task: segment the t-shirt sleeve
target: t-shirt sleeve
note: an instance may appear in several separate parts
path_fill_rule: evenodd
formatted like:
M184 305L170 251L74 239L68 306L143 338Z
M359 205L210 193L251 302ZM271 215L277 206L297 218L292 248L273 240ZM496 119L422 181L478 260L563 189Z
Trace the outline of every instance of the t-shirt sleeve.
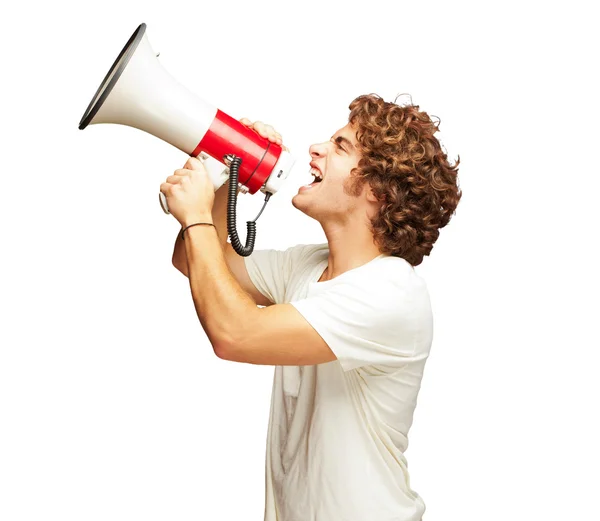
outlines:
M418 277L404 277L402 281L387 280L339 283L314 295L291 303L326 342L336 356L344 371L367 365L381 365L393 367L400 367L411 361L422 359L428 355L432 337L432 319L430 301L424 281Z
M295 270L301 265L303 257L310 245L299 244L288 248L284 250L270 249L256 250L249 256L245 257L245 264L249 277L259 292L272 302L277 304L286 302L286 289L290 278Z

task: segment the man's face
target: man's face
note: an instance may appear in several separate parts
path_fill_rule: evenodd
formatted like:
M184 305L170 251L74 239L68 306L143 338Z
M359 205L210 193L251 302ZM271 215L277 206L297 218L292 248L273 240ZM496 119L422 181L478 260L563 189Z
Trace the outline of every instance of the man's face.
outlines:
M350 175L353 168L357 167L360 157L360 153L357 147L356 128L349 123L334 134L329 141L313 145L308 149L311 157L310 172L306 175L316 174L323 179L319 183L315 178L312 184L301 187L292 200L293 206L308 215L323 223L333 221L344 222L366 207L366 200L364 196L364 191L359 195L352 195L348 188L351 184Z

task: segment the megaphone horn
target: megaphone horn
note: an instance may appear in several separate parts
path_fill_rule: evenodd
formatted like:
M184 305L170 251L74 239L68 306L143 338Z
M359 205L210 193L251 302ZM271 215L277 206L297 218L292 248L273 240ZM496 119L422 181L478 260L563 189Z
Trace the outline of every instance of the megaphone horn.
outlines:
M146 24L142 22L131 36L103 80L87 108L79 124L79 129L85 129L88 125L104 123L119 124L136 128L158 137L192 156L201 156L216 191L230 177L230 195L228 205L228 228L234 248L241 255L251 255L254 239L250 240L250 225L246 248L239 243L235 229L235 208L238 187L241 192L254 194L259 190L266 194L266 200L280 189L281 185L288 176L294 163L293 157L279 145L271 142L193 93L174 79L160 63L148 40L146 33ZM165 198L161 192L160 202L165 213L169 213ZM236 168L230 168L233 160Z

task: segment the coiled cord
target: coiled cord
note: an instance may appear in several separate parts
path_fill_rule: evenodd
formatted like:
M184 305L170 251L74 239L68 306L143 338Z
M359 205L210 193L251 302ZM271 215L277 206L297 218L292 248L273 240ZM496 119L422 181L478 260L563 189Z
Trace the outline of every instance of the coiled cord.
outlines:
M229 166L230 173L229 178L229 186L227 212L227 227L232 246L237 253L241 256L249 256L253 251L255 243L256 233L256 221L260 216L272 194L267 191L264 204L256 218L252 221L247 221L247 228L246 245L243 246L238 236L236 222L236 211L239 169L242 161L241 157L233 156Z

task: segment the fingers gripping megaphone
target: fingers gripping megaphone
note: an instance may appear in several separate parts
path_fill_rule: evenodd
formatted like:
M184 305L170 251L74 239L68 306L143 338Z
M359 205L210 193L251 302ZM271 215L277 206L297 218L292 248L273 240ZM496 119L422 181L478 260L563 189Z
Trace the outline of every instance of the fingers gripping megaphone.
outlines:
M290 173L295 160L288 152L194 94L174 79L161 65L147 38L146 24L142 23L134 32L109 70L81 119L78 129L83 129L92 124L108 123L124 125L140 129L169 143L190 155L201 159L216 190L229 179L228 218L228 230L234 250L242 256L251 255L254 245L256 220L247 222L248 230L245 247L239 241L236 228L236 205L238 192L254 194L259 190L266 194L265 203L281 186ZM160 203L165 213L169 213L166 197L160 192Z

